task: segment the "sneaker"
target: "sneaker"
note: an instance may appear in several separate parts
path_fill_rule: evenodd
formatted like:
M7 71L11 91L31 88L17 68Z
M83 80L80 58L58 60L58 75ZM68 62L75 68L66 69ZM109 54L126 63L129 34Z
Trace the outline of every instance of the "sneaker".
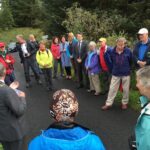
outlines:
M109 110L112 106L105 105L100 108L104 111Z
M94 96L95 95L96 96L100 95L100 92L95 92Z
M41 82L43 81L39 80L36 82L40 85L43 83Z
M31 83L27 82L26 84L26 88L27 88L31 87Z
M122 104L121 108L122 110L126 110L128 107L128 105L126 104Z

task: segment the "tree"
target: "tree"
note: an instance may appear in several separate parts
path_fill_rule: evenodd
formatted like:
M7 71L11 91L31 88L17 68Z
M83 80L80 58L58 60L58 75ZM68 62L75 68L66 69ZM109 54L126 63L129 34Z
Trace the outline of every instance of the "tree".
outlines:
M37 26L36 27L40 25L41 23L43 11L43 5L42 0L9 0L9 1L11 8L12 14L14 18L15 24L20 27L33 27Z
M70 7L72 3L71 1L65 0L44 0L45 10L44 8L45 12L46 15L45 18L43 21L43 27L42 27L45 33L50 35L50 37L54 36L55 35L59 36L60 35L66 33L66 30L64 26L62 26L62 23L66 16L66 9Z
M123 33L124 29L122 28L123 29L119 28L126 22L127 22L127 18L124 17L124 18L117 12L119 11L96 11L96 10L92 12L84 9L79 6L78 3L74 3L72 7L67 9L66 14L67 14L67 18L63 21L62 25L66 27L67 31L70 31L75 33L80 32L81 32L91 40L96 39L97 39L101 36L109 36L113 34L114 33L118 33L118 34L122 31ZM121 30L118 30L119 29Z
M4 29L8 29L13 27L14 25L14 20L10 9L9 4L7 0L3 0L2 3L0 13L0 28Z

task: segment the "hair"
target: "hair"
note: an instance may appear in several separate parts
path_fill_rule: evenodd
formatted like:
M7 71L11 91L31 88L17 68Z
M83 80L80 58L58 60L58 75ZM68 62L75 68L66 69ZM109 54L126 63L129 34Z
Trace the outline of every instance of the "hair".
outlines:
M46 45L47 42L43 40L38 43L41 44Z
M122 37L121 37L116 40L117 44L119 42L123 42L125 45L127 41L126 38Z
M34 34L30 34L29 37L34 37L35 39L35 35Z
M74 35L71 31L69 34L68 32L68 36L74 37Z
M96 43L93 41L92 40L89 44L89 46L93 46L96 47Z
M19 34L15 37L18 38L24 39L23 35L21 34Z
M136 76L140 79L142 83L145 87L149 87L150 89L150 66L145 66L147 67L144 67L140 69L136 72Z
M56 37L53 37L52 42L54 45L55 43L56 45L55 40L57 37L59 43L59 37L55 36Z
M0 78L5 76L6 70L3 64L1 62L0 64Z

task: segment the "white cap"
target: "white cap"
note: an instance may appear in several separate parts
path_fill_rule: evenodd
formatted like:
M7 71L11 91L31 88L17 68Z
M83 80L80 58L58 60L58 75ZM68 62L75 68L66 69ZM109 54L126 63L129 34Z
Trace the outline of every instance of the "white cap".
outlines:
M138 32L138 34L148 34L148 29L146 28L141 28Z

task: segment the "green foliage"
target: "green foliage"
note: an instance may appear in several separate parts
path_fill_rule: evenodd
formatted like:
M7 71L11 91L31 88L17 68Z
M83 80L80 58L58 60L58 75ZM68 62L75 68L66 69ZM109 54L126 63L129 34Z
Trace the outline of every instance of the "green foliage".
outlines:
M43 37L43 33L40 29L26 28L14 28L8 31L0 31L0 41L3 41L8 44L10 42L15 42L16 40L16 36L17 34L21 34L26 38L24 39L28 39L29 34L33 34L38 38L36 39L41 40L42 35Z
M0 11L0 28L5 29L3 30L8 30L8 29L13 27L14 26L14 22L12 14L10 8L9 4L7 0L3 0L2 3L1 9L2 8Z
M139 99L140 95L138 91L134 90L130 90L129 97L129 106L135 110L139 110L140 108L140 103ZM116 98L115 99L116 102L120 104L122 99L122 93L119 91L117 94Z
M64 34L66 33L66 29L62 26L62 22L66 16L66 9L71 6L72 2L67 0L56 0L58 1L52 0L43 0L44 4L44 8L45 14L46 14L44 20L43 18L43 23L42 27L43 31L47 34L49 34L49 37L56 36L61 36L59 35Z
M68 8L66 12L67 16L67 18L63 21L62 25L65 26L68 31L71 31L75 33L80 32L78 31L83 32L86 37L91 40L93 39L97 39L101 36L110 36L114 34L112 33L116 33L119 34L124 33L124 28L120 28L129 20L125 17L122 17L117 10L111 11L98 11L100 10L90 11L86 10L80 7L78 3L74 3L71 8Z
M10 5L11 7L12 15L13 15L16 26L23 27L36 27L40 25L42 20L43 14L44 12L42 0L9 0Z
M3 150L3 148L1 144L0 145L0 150Z

